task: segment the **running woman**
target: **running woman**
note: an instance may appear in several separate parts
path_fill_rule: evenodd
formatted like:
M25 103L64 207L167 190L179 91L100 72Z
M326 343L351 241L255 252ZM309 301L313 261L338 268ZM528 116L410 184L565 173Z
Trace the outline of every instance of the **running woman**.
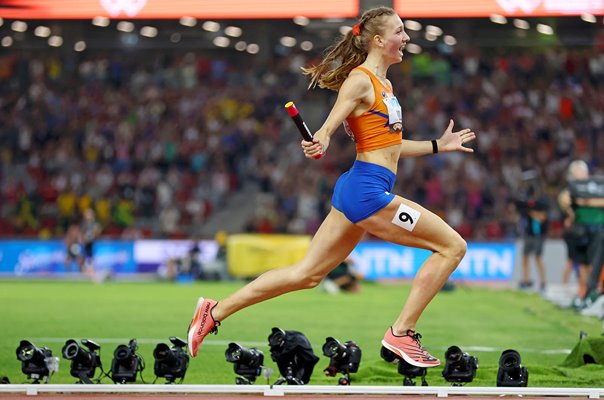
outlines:
M188 346L190 354L195 357L202 342L209 333L216 333L219 323L243 308L292 291L316 287L329 272L347 258L366 232L392 243L430 250L431 254L416 274L408 297L398 317L385 333L381 344L413 365L420 367L435 367L441 363L420 344L421 335L416 332L416 325L423 311L459 264L465 254L467 245L463 238L438 216L416 203L392 193L399 159L452 151L473 152L462 145L476 138L470 128L454 132L452 119L440 139L428 141L414 141L402 138L402 111L386 75L389 67L402 61L405 47L410 39L399 16L392 8L378 7L364 12L358 23L329 50L320 64L303 70L310 78L310 87L318 86L339 92L336 101L322 127L316 132L312 141L302 141L301 146L306 157L311 159L328 151L331 136L342 123L356 144L357 157L351 169L343 174L335 185L330 212L317 231L304 258L291 266L268 271L221 301L199 298L188 333Z

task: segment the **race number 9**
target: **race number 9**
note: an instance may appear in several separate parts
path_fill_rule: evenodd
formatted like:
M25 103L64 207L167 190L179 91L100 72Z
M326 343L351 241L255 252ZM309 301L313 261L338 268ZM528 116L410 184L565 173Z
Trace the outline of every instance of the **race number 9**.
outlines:
M421 215L421 213L405 204L401 204L392 220L392 223L405 229L409 231L413 231Z

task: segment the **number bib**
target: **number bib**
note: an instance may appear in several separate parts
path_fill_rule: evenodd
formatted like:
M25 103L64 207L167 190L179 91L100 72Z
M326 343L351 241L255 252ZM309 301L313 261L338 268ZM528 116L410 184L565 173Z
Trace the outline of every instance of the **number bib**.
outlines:
M383 99L383 101L387 108L389 119L389 125L393 125L397 123L402 123L402 109L396 97L387 97Z
M413 231L421 215L420 212L410 207L405 204L401 204L392 220L392 223L405 229L409 231Z

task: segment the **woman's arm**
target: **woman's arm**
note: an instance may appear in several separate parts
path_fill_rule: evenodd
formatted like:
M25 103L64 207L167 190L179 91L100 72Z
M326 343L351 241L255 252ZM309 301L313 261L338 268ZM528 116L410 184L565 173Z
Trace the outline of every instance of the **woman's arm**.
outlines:
M331 136L347 117L354 112L357 108L368 107L374 101L368 97L373 97L373 87L370 79L365 73L353 71L340 87L336 101L324 123L314 135L312 142L302 141L302 147L307 158L312 158L317 155L324 153L328 148Z
M450 152L455 151L472 152L475 150L462 146L466 143L475 139L476 135L471 129L464 129L453 133L453 127L454 123L451 119L449 125L441 137L436 142L437 152ZM404 139L401 148L400 157L416 157L434 153L432 141L417 141Z
M433 148L432 141L418 141L406 139L403 139L401 148L400 157L416 157L431 154L433 154Z

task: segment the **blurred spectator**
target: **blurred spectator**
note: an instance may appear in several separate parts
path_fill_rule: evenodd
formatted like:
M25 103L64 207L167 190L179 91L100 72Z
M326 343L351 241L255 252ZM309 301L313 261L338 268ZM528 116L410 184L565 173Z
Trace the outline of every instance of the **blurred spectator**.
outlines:
M75 263L78 272L84 272L84 250L82 242L82 236L80 227L77 223L72 223L67 230L64 240L64 242L66 253L65 268L67 272L71 272Z
M101 233L101 226L96 220L94 210L90 208L84 210L83 217L80 228L81 232L83 250L84 264L84 270L89 276L94 276L95 272L94 251L94 245Z
M200 279L202 276L202 266L200 258L201 251L199 245L198 238L193 238L193 242L191 247L188 253L188 257L190 261L190 269L193 279Z
M322 286L325 291L331 294L336 294L342 291L346 292L357 293L361 291L360 283L362 276L354 267L354 261L350 258L348 258L341 263L328 273L322 283Z
M206 263L203 266L203 279L216 280L230 280L232 276L228 273L227 252L227 245L228 235L225 231L221 230L216 233L214 239L218 245L218 250L214 260Z
M578 292L574 294L576 298L575 305L580 305L581 301L586 295L587 280L589 276L591 268L588 255L588 250L590 242L590 237L583 223L577 223L570 193L569 187L565 187L560 192L558 199L559 205L565 216L564 223L566 230L566 234L565 239L567 246L568 259L566 264L564 273L569 274L573 264L577 266L578 272L578 281L579 285ZM569 164L567 176L567 180L568 184L576 180L584 180L589 178L589 167L583 160L575 160Z
M522 279L519 285L520 289L527 289L532 288L533 282L530 277L530 270L531 256L534 261L539 279L539 291L544 293L546 288L546 274L542 256L544 244L548 228L548 224L549 200L541 190L537 181L532 180L525 195L518 199L517 203L522 217L522 236L523 240L522 255Z

